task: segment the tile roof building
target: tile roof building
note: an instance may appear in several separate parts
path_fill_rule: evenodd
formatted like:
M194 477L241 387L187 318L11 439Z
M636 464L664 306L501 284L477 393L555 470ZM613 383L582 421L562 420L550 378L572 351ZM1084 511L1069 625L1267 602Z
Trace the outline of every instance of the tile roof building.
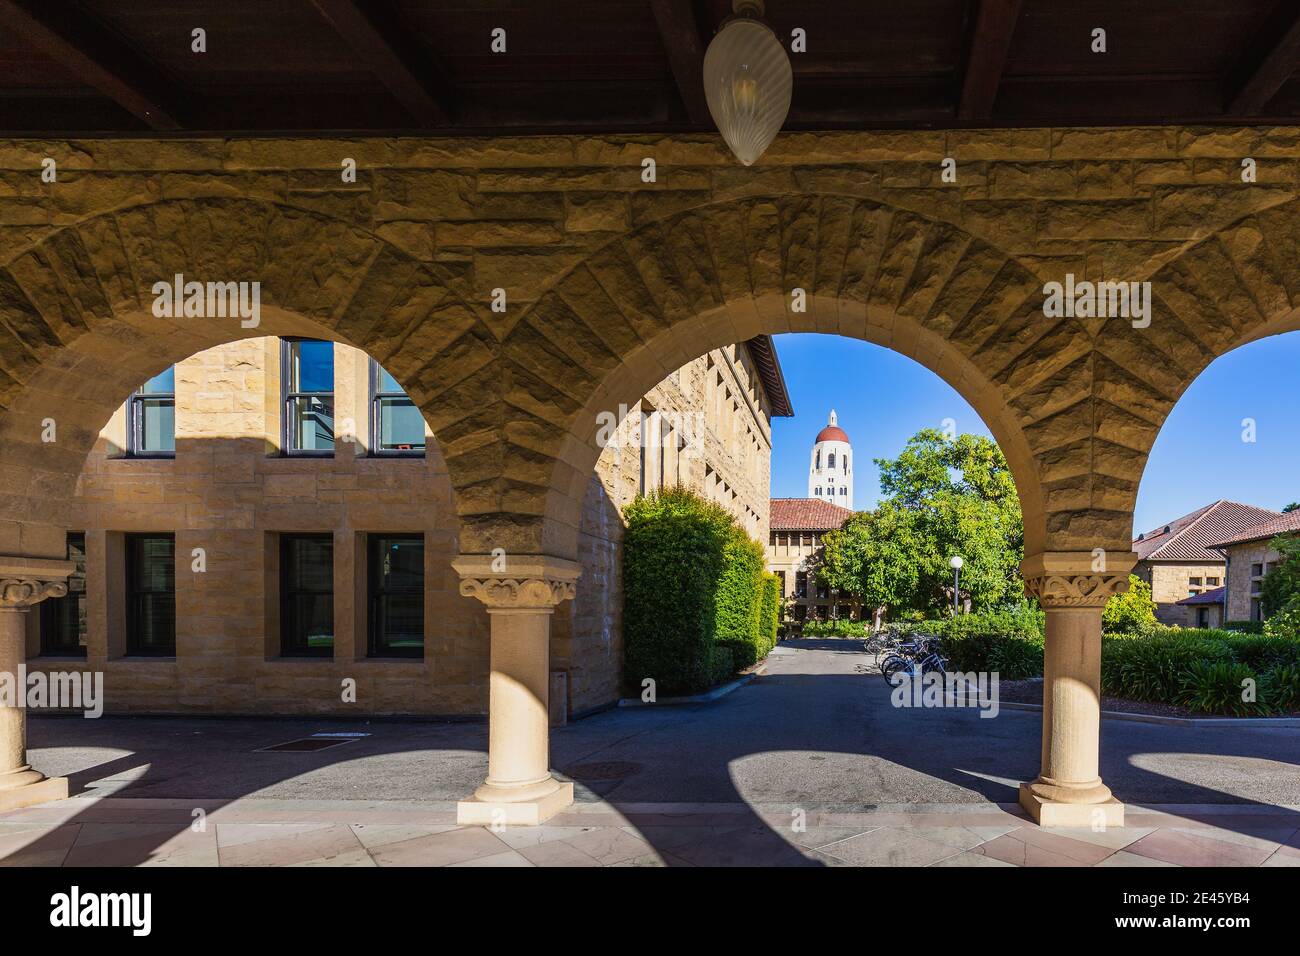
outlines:
M1268 517L1222 536L1212 543L1226 558L1224 607L1225 621L1262 621L1264 616L1260 593L1263 579L1281 558L1280 553L1272 545L1272 540L1281 535L1300 534L1300 510L1287 513L1268 512Z
M1139 558L1133 573L1151 585L1158 620L1169 625L1195 626L1199 615L1194 607L1181 604L1184 599L1224 586L1227 564L1224 554L1214 547L1224 540L1237 536L1250 527L1279 517L1279 512L1255 507L1221 499L1135 538L1132 545Z
M833 618L860 619L860 608L850 597L832 591L818 580L815 569L820 559L824 533L840 528L854 512L850 509L812 498L777 498L770 501L770 528L767 552L768 570L778 575L783 597L781 615L783 631L787 636L799 633L803 621L809 619L826 620Z

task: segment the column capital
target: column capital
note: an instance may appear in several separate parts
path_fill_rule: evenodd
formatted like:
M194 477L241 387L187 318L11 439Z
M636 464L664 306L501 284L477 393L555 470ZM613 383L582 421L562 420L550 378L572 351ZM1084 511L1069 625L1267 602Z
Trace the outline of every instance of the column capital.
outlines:
M561 602L575 596L577 580L582 568L574 561L543 555L471 554L458 556L451 564L461 577L460 595L478 599L491 611L550 611Z
M1069 552L1043 552L1025 558L1021 565L1025 594L1038 600L1043 608L1101 608L1114 595L1126 592L1129 586L1129 573L1139 557L1132 551L1112 552L1099 548L1093 551Z
M46 559L9 555L0 555L0 610L24 610L48 598L62 597L67 594L67 578L76 568L71 561Z

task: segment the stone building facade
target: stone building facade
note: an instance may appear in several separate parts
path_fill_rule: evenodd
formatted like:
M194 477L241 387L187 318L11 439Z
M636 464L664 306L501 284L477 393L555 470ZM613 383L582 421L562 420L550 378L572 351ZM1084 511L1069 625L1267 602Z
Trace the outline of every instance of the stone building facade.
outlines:
M1203 626L1212 616L1202 603L1188 604L1184 600L1224 587L1227 571L1224 555L1215 548L1215 543L1252 525L1276 517L1277 512L1224 500L1219 500L1135 538L1131 547L1140 556L1133 573L1151 586L1157 620L1164 624L1190 627Z
M333 370L328 393L312 393L327 421L307 425L329 431L328 453L298 448L284 421L295 417L291 342L264 336L205 350L176 364L161 389L144 387L114 413L88 458L69 508L70 556L80 563L68 596L45 602L28 620L27 651L31 668L103 670L109 712L196 713L481 713L487 708L488 615L481 602L462 596L452 561L459 553L459 522L441 449L422 419L365 353L340 343L315 343ZM766 535L772 404L762 375L776 371L777 410L789 413L778 370L760 367L755 351L775 362L771 340L717 349L675 371L611 425L610 439L588 487L581 564L591 587L557 610L551 637L552 708L556 720L608 704L619 695L621 669L621 508L639 492L680 483L718 500L758 539ZM375 645L380 596L373 585L384 556L375 545L418 537L422 566L422 654ZM174 642L164 653L140 645L135 607L141 542L169 549ZM330 620L314 624L314 639L329 641L328 654L292 645L281 616L302 597L288 566L295 541L319 549L324 539L333 561L318 560L332 580L310 586L329 595L309 605Z
M853 513L850 509L812 498L771 499L771 529L768 536L767 554L768 570L778 576L782 592L781 622L783 634L793 636L799 634L806 620L860 619L860 607L856 600L831 589L819 580L816 569L823 546L822 537L828 531L838 529Z
M1272 545L1272 541L1279 536L1300 535L1300 510L1283 514L1274 513L1273 517L1256 523L1216 542L1214 546L1224 554L1226 559L1226 592L1224 598L1226 619L1234 621L1261 621L1263 617L1260 594L1263 578L1280 559L1280 554Z

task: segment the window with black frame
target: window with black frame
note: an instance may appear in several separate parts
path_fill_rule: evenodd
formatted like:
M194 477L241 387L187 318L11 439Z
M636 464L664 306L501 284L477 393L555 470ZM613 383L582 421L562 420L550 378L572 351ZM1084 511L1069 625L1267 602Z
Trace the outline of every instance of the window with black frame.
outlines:
M75 566L67 581L68 590L65 596L44 601L40 603L40 652L42 656L86 657L86 553L85 534L77 532L67 534L67 557Z
M290 455L332 455L335 448L334 421L334 346L332 342L308 339L284 339L281 344L283 411L283 451Z
M371 454L382 456L422 456L426 449L425 425L422 415L397 381L372 358L370 365L371 405Z
M173 534L129 534L125 539L127 563L127 653L136 656L174 656L176 635L175 540Z
M421 657L424 651L424 538L422 534L385 534L369 536L369 654L373 657Z
M333 535L327 534L287 534L281 536L280 570L281 574L281 656L329 657L333 655L334 631Z
M128 400L127 453L134 457L172 457L175 453L175 367L173 366L144 383Z

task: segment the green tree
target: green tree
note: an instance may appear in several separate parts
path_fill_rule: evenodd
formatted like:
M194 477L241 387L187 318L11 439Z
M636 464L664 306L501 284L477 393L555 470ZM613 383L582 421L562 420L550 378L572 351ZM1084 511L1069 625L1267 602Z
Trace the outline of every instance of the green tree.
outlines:
M1271 566L1260 586L1261 610L1266 620L1279 613L1295 598L1300 597L1300 535L1287 535L1274 538L1269 545L1279 553L1279 560Z
M999 447L987 437L965 434L951 440L932 428L914 435L896 459L877 459L883 498L874 512L853 516L840 531L828 534L819 573L827 584L853 592L869 607L936 613L952 605L950 557L962 555L961 590L977 610L997 607L1019 596L1021 587L1017 568L1023 555L1023 531L1019 502L1009 467Z
M1282 509L1283 513L1291 513L1300 510L1300 502L1291 502Z
M1102 621L1104 633L1138 633L1156 624L1155 609L1156 605L1153 599L1151 586L1135 575L1129 575L1129 591L1111 596L1103 610Z

